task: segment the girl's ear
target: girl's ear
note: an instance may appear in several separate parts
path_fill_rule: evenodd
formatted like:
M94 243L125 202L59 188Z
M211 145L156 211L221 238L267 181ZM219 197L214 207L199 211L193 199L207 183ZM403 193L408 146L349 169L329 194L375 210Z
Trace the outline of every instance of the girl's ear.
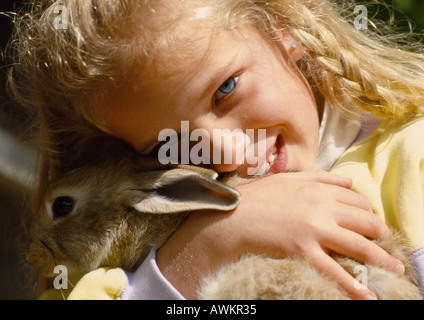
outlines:
M217 174L212 174L203 170L198 171L179 168L167 171L162 175L152 185L151 189L146 189L144 182L142 189L131 189L131 204L133 208L142 213L163 214L175 213L198 210L211 209L228 211L236 208L239 203L240 195L238 191L216 180Z
M280 41L287 55L295 62L296 62L302 58L305 54L306 49L301 43L294 39L290 33L286 30L282 30L278 32L282 35L281 36Z

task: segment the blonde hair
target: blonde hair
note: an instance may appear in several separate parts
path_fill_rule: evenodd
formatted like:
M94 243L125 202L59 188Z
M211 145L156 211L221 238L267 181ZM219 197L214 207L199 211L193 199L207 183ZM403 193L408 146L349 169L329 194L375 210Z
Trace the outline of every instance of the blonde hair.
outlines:
M356 114L366 111L380 118L402 119L415 115L419 107L424 105L424 58L421 52L405 50L396 44L370 31L356 30L351 20L341 18L341 9L331 0L187 0L175 1L153 0L114 0L102 1L61 0L55 1L42 0L33 3L28 10L17 19L12 47L16 66L11 69L9 83L10 90L22 104L38 111L42 156L39 190L41 196L49 180L87 161L92 156L91 147L107 136L107 130L102 124L99 108L108 98L109 94L118 88L133 65L152 64L155 55L167 53L175 59L181 58L168 48L177 43L175 34L171 31L175 25L187 19L202 19L202 26L209 26L211 31L221 28L231 29L243 25L251 25L270 40L276 37L276 30L283 29L306 48L306 55L299 63L299 67L308 79L333 106L340 109L345 115ZM57 28L58 12L65 10L67 25ZM167 12L159 8L166 5L171 6ZM191 4L184 9L176 9L187 3Z

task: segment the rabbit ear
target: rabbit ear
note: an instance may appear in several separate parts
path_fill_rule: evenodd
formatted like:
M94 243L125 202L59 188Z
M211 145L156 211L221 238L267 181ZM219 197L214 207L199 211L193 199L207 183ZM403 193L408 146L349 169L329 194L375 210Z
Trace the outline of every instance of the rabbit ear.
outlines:
M132 206L139 212L160 214L169 213L174 213L197 210L207 209L211 209L227 211L236 208L239 203L240 195L238 191L216 180L217 174L212 174L205 172L199 172L180 169L176 169L166 172L160 176L153 186L147 190L145 188L138 190L132 190L135 195Z

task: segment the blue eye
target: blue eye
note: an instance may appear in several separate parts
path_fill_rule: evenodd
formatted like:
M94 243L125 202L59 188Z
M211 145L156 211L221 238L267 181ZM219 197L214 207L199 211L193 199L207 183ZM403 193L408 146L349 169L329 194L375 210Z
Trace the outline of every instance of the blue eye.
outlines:
M225 81L219 88L215 93L214 97L216 102L218 102L225 97L230 94L235 90L239 77L231 77Z

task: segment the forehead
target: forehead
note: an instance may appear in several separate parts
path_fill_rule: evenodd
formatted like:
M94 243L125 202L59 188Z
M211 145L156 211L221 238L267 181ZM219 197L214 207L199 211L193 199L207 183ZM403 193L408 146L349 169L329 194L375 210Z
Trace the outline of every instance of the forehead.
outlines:
M240 71L248 66L254 52L260 54L260 48L264 48L265 42L260 35L251 29L244 27L234 29L230 31L223 30L196 38L185 35L180 36L183 44L179 43L158 55L151 63L137 66L132 71L127 80L128 84L119 93L117 98L124 103L127 98L133 101L135 96L140 108L144 108L147 116L149 107L155 105L154 112L171 111L181 106L192 105L198 103L204 98L214 93L222 83L235 73Z
M142 57L138 60L147 71L155 71L164 78L171 75L177 68L180 74L190 66L194 69L198 69L198 65L204 62L210 52L216 35L224 31L234 31L241 28L254 30L255 22L247 12L243 11L240 4L245 2L238 0L156 0L150 1L148 6L142 6L141 13L135 21L139 42L134 50L139 52Z

